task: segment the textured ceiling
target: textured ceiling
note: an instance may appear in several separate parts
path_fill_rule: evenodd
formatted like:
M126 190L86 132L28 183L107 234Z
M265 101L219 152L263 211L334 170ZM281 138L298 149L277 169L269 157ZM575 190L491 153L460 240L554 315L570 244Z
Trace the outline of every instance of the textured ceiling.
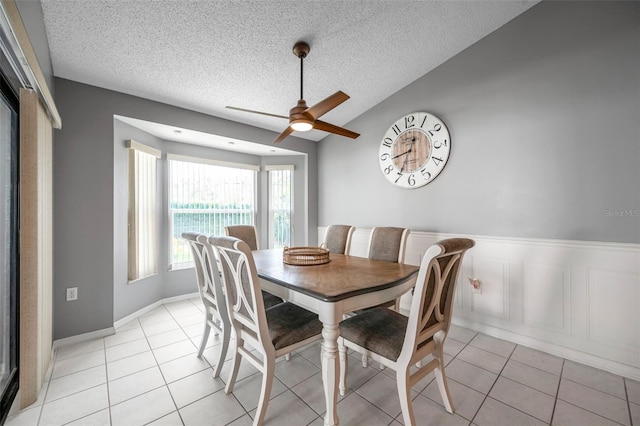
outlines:
M288 121L224 109L228 105L286 115L299 99L299 59L292 54L292 45L300 39L311 44L311 51L304 63L304 96L310 106L341 89L352 97L322 118L326 122L343 125L536 4L538 0L462 1L304 1L280 1L84 0L41 0L55 76L154 100L280 132L286 127ZM328 134L312 131L294 135L318 141Z

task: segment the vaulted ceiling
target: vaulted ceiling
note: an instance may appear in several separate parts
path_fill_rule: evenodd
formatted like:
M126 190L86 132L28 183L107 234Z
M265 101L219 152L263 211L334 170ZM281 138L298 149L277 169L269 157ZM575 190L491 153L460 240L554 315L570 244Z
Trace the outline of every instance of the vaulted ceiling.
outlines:
M538 0L415 1L359 0L240 1L134 0L41 0L55 76L134 95L279 132L287 126L286 120L229 110L226 105L286 115L300 97L299 60L291 51L297 40L307 41L312 49L304 64L304 96L310 106L341 89L352 98L324 116L323 120L342 126L533 6ZM296 136L318 141L328 134L318 131L296 132Z

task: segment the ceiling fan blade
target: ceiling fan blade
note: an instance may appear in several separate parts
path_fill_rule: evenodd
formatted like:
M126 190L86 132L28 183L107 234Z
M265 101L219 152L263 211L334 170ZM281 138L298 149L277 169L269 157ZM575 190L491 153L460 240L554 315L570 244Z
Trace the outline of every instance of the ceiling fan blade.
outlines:
M289 117L287 116L280 115L274 114L258 111L246 109L230 106L226 106L227 109L230 109L245 112L257 114L274 117L278 118L289 119Z
M331 110L336 107L350 98L348 95L341 91L339 91L328 97L316 104L306 110L315 120Z
M293 132L293 129L292 128L288 126L276 139L273 144L281 142L283 140L289 135Z
M336 126L332 124L322 121L316 120L314 124L314 130L320 130L336 134L354 139L361 135L360 134L341 127Z

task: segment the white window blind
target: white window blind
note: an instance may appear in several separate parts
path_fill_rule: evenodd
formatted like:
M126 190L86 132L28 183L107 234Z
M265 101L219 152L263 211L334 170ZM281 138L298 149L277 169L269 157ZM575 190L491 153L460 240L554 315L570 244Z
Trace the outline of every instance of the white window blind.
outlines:
M293 226L293 173L294 167L290 165L282 166L267 166L266 169L268 173L269 207L269 247L276 248L287 246L291 246L292 242Z
M255 223L256 207L256 183L258 166L224 163L169 154L169 211L170 233L170 256L171 270L192 266L193 262L188 244L181 236L183 232L196 232L208 235L224 235L224 226L243 224L251 225Z
M157 160L162 154L157 150L131 140L126 142L129 149L129 203L128 226L128 280L133 281L157 274L157 220L156 216L157 206L156 198L157 190L156 172Z

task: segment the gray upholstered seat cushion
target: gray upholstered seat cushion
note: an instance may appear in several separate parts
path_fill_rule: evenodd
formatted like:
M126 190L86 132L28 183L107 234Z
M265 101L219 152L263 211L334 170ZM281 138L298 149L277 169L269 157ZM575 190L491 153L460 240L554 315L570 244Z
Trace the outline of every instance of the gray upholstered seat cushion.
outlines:
M396 361L400 355L404 341L408 318L401 314L391 310L383 308L374 308L345 320L340 323L340 333L342 337L370 351L378 354L390 360Z
M317 315L305 309L291 303L286 302L277 305L266 310L266 314L270 337L276 350L302 341L311 337L321 334L322 330L322 324L319 320Z
M358 310L354 311L354 313L359 314L363 313L369 310L380 307L381 308L394 308L395 306L396 300L394 299L380 304L373 307Z
M264 308L268 309L279 304L283 303L283 299L279 297L267 292L263 290L262 293Z

